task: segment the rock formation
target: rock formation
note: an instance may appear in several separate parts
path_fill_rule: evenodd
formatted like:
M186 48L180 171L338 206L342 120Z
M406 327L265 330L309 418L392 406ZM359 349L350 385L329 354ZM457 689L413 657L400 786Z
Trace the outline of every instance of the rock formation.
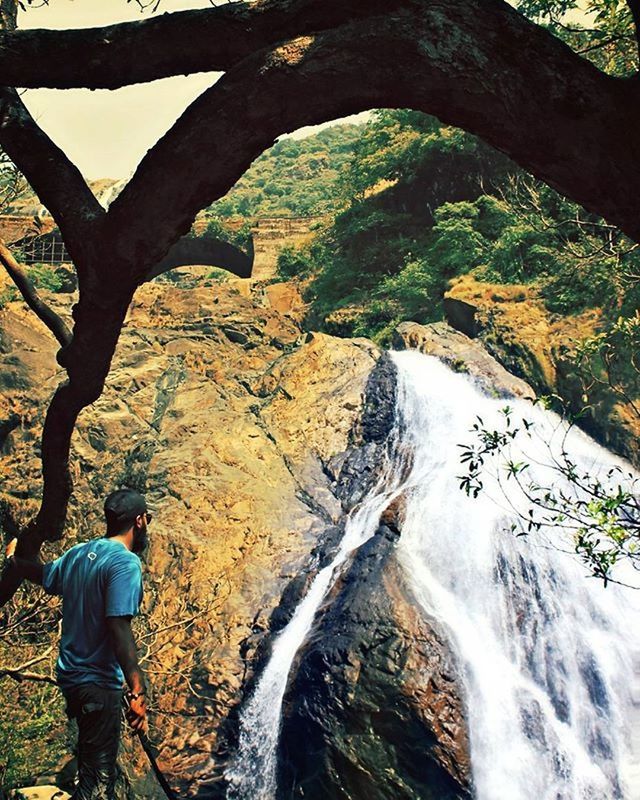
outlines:
M116 356L106 393L82 418L74 442L76 492L65 547L77 539L101 534L101 498L115 484L135 485L147 494L156 514L146 574L146 613L143 652L154 688L155 725L162 730L161 762L171 775L190 785L215 749L217 724L237 701L253 639L264 629L285 585L297 571L315 542L315 530L340 513L339 504L328 490L322 463L345 448L359 409L363 387L378 354L370 343L330 341L324 336L305 337L291 319L259 305L228 286L216 297L211 290L182 291L151 285L139 293ZM13 304L2 312L3 348L1 374L4 406L3 497L18 518L24 518L33 504L38 482L37 441L46 400L55 385L54 344L36 322Z
M145 492L155 514L145 572L145 611L138 628L142 656L152 684L151 734L159 748L159 763L181 795L224 798L224 770L235 743L239 710L268 655L270 640L287 622L312 579L337 548L348 513L373 485L394 419L394 364L366 339L345 340L300 330L300 299L291 288L229 283L189 290L149 283L136 295L103 397L82 415L72 446L76 487L65 543L49 547L47 559L76 541L101 534L101 500L113 486L126 484ZM376 534L348 564L296 661L285 703L279 771L282 797L331 798L458 799L472 796L464 705L444 632L418 612L393 555L402 527L402 502L384 513ZM37 451L43 411L57 381L53 339L18 303L8 303L0 313L0 443L3 480L0 499L6 520L24 521L34 508L39 482ZM406 323L397 330L396 345L431 352L459 369L471 372L491 391L524 397L532 391L491 359L480 345L443 324L424 326ZM126 740L123 787L131 797L161 797L134 742ZM69 298L52 296L60 313L69 314ZM34 777L52 768L34 765Z
M152 734L159 746L159 761L179 791L192 794L207 778L215 787L232 737L234 715L276 618L288 585L308 570L313 549L328 546L332 526L338 531L344 520L344 505L365 489L366 450L384 437L390 420L379 413L382 401L394 385L388 371L367 397L378 397L372 407L362 409L365 386L380 354L367 340L344 340L300 331L293 313L280 313L270 306L268 293L258 290L252 295L229 282L216 289L181 290L158 284L146 285L136 296L103 397L83 414L72 445L76 488L65 542L47 549L49 559L75 541L101 534L101 500L114 485L132 485L145 492L155 513L145 573L145 615L138 625L142 654L152 685ZM2 387L2 501L11 519L23 522L34 509L39 485L38 445L43 411L56 383L55 344L36 320L17 303L8 303L1 312L0 383ZM124 777L137 797L157 796L152 777L144 775L144 760L129 742ZM69 298L52 296L61 314L69 313ZM403 639L408 648L410 614L405 606ZM380 624L389 626L390 601L380 601L387 616ZM273 297L286 310L281 291Z

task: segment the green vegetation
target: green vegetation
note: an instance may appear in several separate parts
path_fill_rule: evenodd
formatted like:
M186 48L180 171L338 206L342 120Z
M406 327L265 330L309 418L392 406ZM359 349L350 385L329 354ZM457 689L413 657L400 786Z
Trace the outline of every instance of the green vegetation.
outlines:
M64 286L64 281L60 272L54 267L44 264L34 264L27 269L28 275L36 288L52 292L60 292Z
M284 251L279 264L280 277L310 277L306 292L311 303L310 324L341 335L366 334L384 343L394 325L405 319L427 322L442 317L442 296L450 279L468 272L487 282L529 284L540 291L549 312L566 315L590 308L604 309L603 330L621 315L633 314L640 304L638 253L634 244L613 228L518 169L513 163L470 135L418 112L379 111L372 122L359 128L333 128L299 143L286 139L269 152L270 170L279 176L291 174L288 148L301 147L301 152L317 151L324 136L341 155L334 163L341 176L334 181L334 215L316 241L300 252ZM619 76L632 74L637 66L637 50L632 16L627 4L605 0L519 0L518 9L551 31L606 71ZM322 190L313 187L313 197Z
M220 239L234 245L239 248L246 251L249 245L251 238L251 228L250 223L246 222L239 226L230 225L227 220L214 217L208 220L205 230L198 236L203 238Z
M41 590L26 586L19 608L15 605L4 606L0 615L0 689L4 701L0 724L0 794L16 787L28 785L38 776L54 772L64 755L69 752L64 713L64 699L52 680L53 665L56 656L58 599L54 598L43 599ZM3 542L8 533L0 526ZM14 669L12 676L6 673Z
M345 124L324 129L317 134L303 139L283 138L259 157L226 196L215 202L208 210L209 215L222 218L233 217L274 216L307 216L322 215L335 209L341 201L343 191L340 175L351 159L354 145L360 135L360 126Z
M479 416L473 427L474 441L462 445L461 463L467 471L459 476L461 489L475 498L484 490L484 477L489 469L508 498L506 482L515 486L526 502L526 510L518 511L519 521L511 525L511 532L520 536L538 532L543 529L568 532L576 553L594 577L601 579L604 583L617 582L616 564L625 562L640 570L640 480L631 473L619 466L612 467L602 476L580 467L570 458L565 445L568 430L576 420L561 402L561 410L570 423L565 429L558 429L561 440L559 449L548 442L547 470L553 478L542 485L533 470L540 463L526 458L527 445L541 442L535 423L526 417L516 418L510 406L503 409L500 427L488 428ZM542 403L557 405L557 398L543 398ZM511 451L516 446L519 460L514 459Z
M3 689L3 717L0 723L0 788L5 791L28 784L39 774L55 768L69 749L65 736L63 702L60 692L55 686L30 682L20 685L5 677Z
M593 307L603 308L610 321L637 308L640 296L636 277L640 267L639 251L620 232L522 172L506 158L469 135L414 111L383 111L364 128L342 182L350 200L309 247L297 252L287 249L280 257L279 272L284 279L296 275L312 278L305 292L311 303L310 324L341 335L369 335L384 343L391 329L401 320L431 321L442 317L442 298L450 279L467 272L486 282L528 284L539 289L550 313L572 314Z
M594 63L603 71L619 76L629 76L638 69L638 60L635 33L630 4L616 0L519 0L516 7L537 23L546 27L575 50Z

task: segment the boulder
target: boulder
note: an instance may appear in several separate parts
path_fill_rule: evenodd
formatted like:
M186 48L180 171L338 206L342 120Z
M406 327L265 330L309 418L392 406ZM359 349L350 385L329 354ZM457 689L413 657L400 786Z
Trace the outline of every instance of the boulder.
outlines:
M72 796L55 786L49 785L26 787L13 790L9 796L10 800L68 800Z
M494 396L535 398L535 392L525 381L509 373L487 350L480 341L471 338L445 323L435 323L424 325L412 322L402 322L394 332L392 343L393 347L398 350L413 349L439 358L456 371L467 373L474 377L487 393Z

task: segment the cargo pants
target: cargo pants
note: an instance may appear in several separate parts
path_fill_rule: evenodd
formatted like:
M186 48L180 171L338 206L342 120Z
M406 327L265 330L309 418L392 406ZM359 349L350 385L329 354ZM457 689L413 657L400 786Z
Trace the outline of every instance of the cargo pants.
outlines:
M77 755L78 759L78 785L71 800L114 800L114 795L117 773L116 762L120 739L122 719L122 691L104 688L95 684L87 683L63 691L67 704L67 717L77 719L78 731Z

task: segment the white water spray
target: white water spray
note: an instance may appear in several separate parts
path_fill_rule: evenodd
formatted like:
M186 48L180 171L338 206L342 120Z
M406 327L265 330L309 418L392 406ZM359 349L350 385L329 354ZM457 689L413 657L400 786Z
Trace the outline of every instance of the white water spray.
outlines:
M470 500L458 488L461 468L457 443L467 441L476 415L497 423L503 402L485 398L468 377L453 373L435 359L409 352L393 354L398 370L398 416L402 430L395 428L390 459L378 484L347 523L344 538L332 563L318 574L288 625L275 639L271 657L241 716L238 754L226 774L229 800L274 800L276 789L276 760L283 697L294 658L312 626L315 615L352 553L374 535L382 510L400 493L406 498L406 516L397 553L420 606L446 630L458 659L467 705L475 795L480 800L639 800L638 756L631 744L640 731L640 708L632 701L640 673L640 593L586 580L584 567L554 548L506 533L512 513L495 502L500 490ZM576 430L565 443L573 460L588 470L615 459ZM557 423L552 416L526 405L521 411L550 435ZM551 478L541 465L539 482ZM406 456L411 453L411 468L407 477ZM522 496L508 498L517 508Z
M400 381L407 384L422 412L417 419L404 418L418 460L431 460L433 480L417 484L407 495L407 510L397 553L420 604L447 631L459 661L466 693L474 784L477 800L636 800L640 795L636 753L631 752L630 740L640 729L640 707L634 704L633 692L640 658L640 593L585 578L585 567L558 548L573 549L561 530L548 530L519 539L509 532L514 509L527 502L514 481L491 485L476 499L468 498L459 490L460 450L456 444L468 441L477 414L489 429L501 429L503 401L486 398L467 377L453 373L436 360L411 351L394 354ZM524 459L532 463L532 476L540 485L560 487L558 473L547 465L562 443L580 469L595 476L617 460L576 429L563 440L557 417L522 401L510 402L516 414L533 421L538 435L526 440Z

